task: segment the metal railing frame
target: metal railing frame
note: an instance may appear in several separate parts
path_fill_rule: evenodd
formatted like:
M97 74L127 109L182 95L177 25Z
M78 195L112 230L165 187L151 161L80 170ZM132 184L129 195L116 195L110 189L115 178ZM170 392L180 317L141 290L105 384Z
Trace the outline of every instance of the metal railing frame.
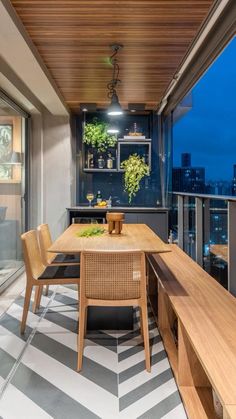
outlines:
M184 242L185 220L184 214L185 208L184 209L185 200L191 197L195 199L195 214L196 236L195 247L196 245L196 262L203 267L203 246L204 242L203 227L203 220L204 218L205 238L210 234L210 211L212 210L210 207L210 200L216 200L227 201L227 214L228 236L228 290L234 295L236 295L236 197L232 196L201 194L191 193L173 192L173 195L177 195L178 222L178 244L180 248L184 249Z

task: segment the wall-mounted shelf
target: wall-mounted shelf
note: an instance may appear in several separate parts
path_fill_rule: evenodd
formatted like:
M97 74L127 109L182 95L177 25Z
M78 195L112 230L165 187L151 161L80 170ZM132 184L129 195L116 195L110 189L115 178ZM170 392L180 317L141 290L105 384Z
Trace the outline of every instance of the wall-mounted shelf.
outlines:
M129 139L119 138L117 141L117 148L113 152L109 149L109 153L113 155L114 163L115 168L109 169L105 167L102 169L96 168L92 168L84 167L82 172L89 173L96 173L94 172L100 173L104 172L105 173L114 173L123 172L124 170L120 168L121 162L127 159L130 155L135 154L139 154L142 158L144 155L146 163L151 170L151 147L152 139ZM85 153L84 158L84 163L86 160L86 154L89 148L85 147L84 152ZM106 160L106 153L100 153Z
M128 140L120 139L118 140L117 159L117 165L119 173L125 171L120 167L122 162L126 160L130 155L135 154L139 155L140 157L144 157L146 163L149 167L151 170L151 139L139 140Z
M101 173L104 172L110 173L109 172L113 173L119 171L115 168L116 169L111 169L103 168L105 169L93 168L84 168L83 171L87 173L92 172L90 173L99 172Z
M141 139L138 137L136 138L132 137L128 138L130 139L126 138L118 138L117 142L128 143L134 143L138 144L143 142L146 143L150 142L153 140L149 138L147 139L148 138Z

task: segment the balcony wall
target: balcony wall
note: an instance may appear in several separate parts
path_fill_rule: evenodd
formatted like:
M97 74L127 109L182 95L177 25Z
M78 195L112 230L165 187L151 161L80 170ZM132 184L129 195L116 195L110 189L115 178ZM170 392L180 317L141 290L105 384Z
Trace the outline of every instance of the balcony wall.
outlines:
M32 228L36 227L39 223L45 222L49 224L52 232L53 238L57 236L65 229L67 221L65 208L73 204L74 188L74 167L72 159L72 149L73 145L70 122L70 118L65 116L54 116L46 112L32 117L32 125L31 129L32 133L31 150L31 190L30 207L31 205L31 218L30 223Z

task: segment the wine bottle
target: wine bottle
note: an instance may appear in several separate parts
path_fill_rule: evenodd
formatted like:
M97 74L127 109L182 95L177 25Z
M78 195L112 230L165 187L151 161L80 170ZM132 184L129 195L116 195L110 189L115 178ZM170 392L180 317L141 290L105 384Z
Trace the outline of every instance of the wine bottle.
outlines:
M111 155L109 152L107 160L107 168L109 169L113 169L113 160Z
M100 204L98 203L102 202L102 195L99 189L96 196L97 204Z

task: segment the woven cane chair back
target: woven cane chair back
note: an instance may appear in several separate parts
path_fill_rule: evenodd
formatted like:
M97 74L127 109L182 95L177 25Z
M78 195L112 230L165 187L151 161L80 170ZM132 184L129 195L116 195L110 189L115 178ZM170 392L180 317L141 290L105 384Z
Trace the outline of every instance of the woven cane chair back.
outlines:
M83 281L82 287L85 298L104 300L121 300L136 299L141 297L142 284L145 284L145 257L143 253L139 252L91 252L87 251L82 253L81 262L81 281Z

